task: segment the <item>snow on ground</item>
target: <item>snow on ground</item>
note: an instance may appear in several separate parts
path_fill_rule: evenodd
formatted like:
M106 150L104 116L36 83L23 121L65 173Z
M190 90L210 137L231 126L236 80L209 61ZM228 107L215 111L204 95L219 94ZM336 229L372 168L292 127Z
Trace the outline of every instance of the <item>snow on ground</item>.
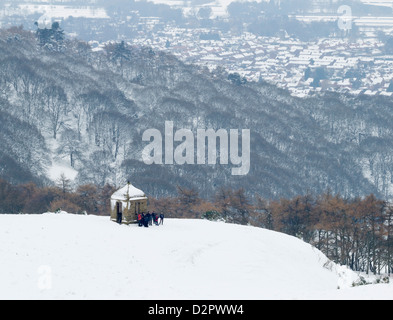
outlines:
M361 0L363 3L371 5L381 6L392 7L392 0Z
M59 180L63 174L68 180L74 181L76 177L78 174L78 172L70 166L64 161L60 162L54 163L52 163L52 166L47 170L49 179L55 182Z
M50 5L24 4L20 4L17 8L18 12L22 12L27 15L36 13L43 14L48 17L53 18L61 18L66 19L70 17L77 18L84 18L105 19L109 18L104 8L95 7L91 6L76 6L54 5ZM4 10L7 12L7 10L13 13L14 12L10 10L14 9L12 7Z
M58 182L62 175L67 179L68 179L72 182L75 180L78 174L78 171L71 167L70 162L67 158L63 158L56 156L58 152L57 151L59 147L59 142L51 137L47 135L46 140L47 145L50 150L50 154L55 156L51 156L51 166L47 168L47 177L54 182Z
M109 221L109 217L79 216L62 213L38 215L0 215L0 255L2 259L0 266L0 299L156 299L160 300L195 299L209 300L280 299L391 299L393 295L393 285L372 285L363 287L349 288L358 275L345 268L329 263L324 255L309 245L295 238L271 231L250 227L198 220L166 219L164 226L145 228L134 226L121 226Z
M180 0L149 0L156 4L165 4L170 6L174 8L178 8L182 9L184 14L189 15L193 15L202 7L208 7L212 9L212 14L210 18L214 18L218 17L227 16L228 14L227 9L230 4L236 0L215 0L207 1L202 4L197 4L199 3L194 4L191 2L187 2ZM257 0L257 2L265 1L267 0ZM141 1L143 0L136 0Z

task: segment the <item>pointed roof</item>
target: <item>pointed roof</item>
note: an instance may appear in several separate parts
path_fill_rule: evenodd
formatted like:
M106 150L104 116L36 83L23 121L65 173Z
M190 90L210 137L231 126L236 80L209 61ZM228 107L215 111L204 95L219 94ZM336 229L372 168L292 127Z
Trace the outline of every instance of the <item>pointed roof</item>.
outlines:
M135 187L130 183L128 183L128 184L114 193L111 198L112 200L125 201L129 200L146 199L146 195L145 194L142 190L138 189Z

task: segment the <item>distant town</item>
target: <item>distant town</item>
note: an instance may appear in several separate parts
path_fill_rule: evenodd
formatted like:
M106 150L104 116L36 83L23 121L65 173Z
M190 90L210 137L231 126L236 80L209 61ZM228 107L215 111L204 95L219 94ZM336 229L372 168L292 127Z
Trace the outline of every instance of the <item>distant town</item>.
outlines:
M45 1L19 0L19 4L4 3L0 11L1 27L20 25L34 31L33 21L38 21L38 27L43 28L54 20L59 21L68 37L76 37L89 42L94 50L102 50L109 41L124 41L131 45L151 46L153 50L163 50L171 53L186 63L198 64L212 70L223 68L229 73L235 73L248 81L266 81L288 90L293 96L304 97L316 92L325 91L348 92L354 94L379 95L393 96L393 10L388 3L381 3L384 7L376 7L375 16L364 14L373 7L363 7L363 17L353 17L354 32L340 34L332 29L332 25L337 27L337 20L341 16L332 14L338 9L327 0L314 1L317 5L302 15L297 14L289 18L303 24L303 28L311 23L324 21L329 28L328 36L319 36L314 40L299 40L300 37L288 34L288 26L284 29L274 29L272 35L266 36L247 30L247 22L251 17L257 26L262 17L252 17L252 7L244 7L246 14L237 18L233 8L230 17L213 18L215 11L201 5L186 16L181 13L188 10L173 9L168 6L159 7L149 2L133 2L129 10L119 10L107 4L96 4L89 0L90 6L80 6L81 1L73 0L74 5L57 0L50 5ZM321 14L320 6L327 3L332 7L329 14ZM279 13L283 2L276 1L275 13ZM270 18L269 14L265 12L261 20ZM389 51L386 44L390 36ZM319 33L316 26L314 33ZM154 16L158 12L162 16Z
M211 71L221 66L230 73L237 73L249 81L264 81L275 84L282 88L290 91L293 96L304 97L314 92L327 91L349 92L353 94L380 95L393 96L393 55L384 54L384 44L378 38L366 37L352 40L348 39L328 38L319 40L315 42L304 42L291 38L285 34L281 37L262 37L246 32L239 36L229 33L212 33L212 29L188 29L176 27L166 27L156 32L150 31L148 38L145 32L141 31L138 36L133 38L130 44L149 46L156 50L161 50L169 52L187 63L192 63L208 67ZM106 44L92 43L98 51ZM149 24L154 24L157 19L152 18ZM211 37L208 41L202 39Z

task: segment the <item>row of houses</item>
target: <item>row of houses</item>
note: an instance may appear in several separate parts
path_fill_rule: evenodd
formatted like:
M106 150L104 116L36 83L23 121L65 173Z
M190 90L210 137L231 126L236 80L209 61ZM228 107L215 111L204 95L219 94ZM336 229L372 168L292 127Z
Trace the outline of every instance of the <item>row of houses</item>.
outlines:
M250 33L245 33L238 35L229 32L225 34L217 31L220 39L208 40L200 40L202 35L216 32L209 29L187 29L169 26L156 33L152 33L147 38L145 32L133 39L134 43L150 46L158 50L167 50L184 61L206 66L211 70L219 66L226 68L230 72L236 72L250 80L256 81L262 79L287 89L293 94L299 96L304 96L313 91L330 90L346 91L356 93L391 95L392 93L387 90L393 78L393 56L384 54L384 44L375 38L362 38L355 40L328 38L312 42L305 42L285 36L281 37L260 37ZM312 86L313 80L304 76L308 68L315 70L323 67L328 75L328 79L323 79L318 86ZM358 70L359 77L354 78L348 77L348 70Z

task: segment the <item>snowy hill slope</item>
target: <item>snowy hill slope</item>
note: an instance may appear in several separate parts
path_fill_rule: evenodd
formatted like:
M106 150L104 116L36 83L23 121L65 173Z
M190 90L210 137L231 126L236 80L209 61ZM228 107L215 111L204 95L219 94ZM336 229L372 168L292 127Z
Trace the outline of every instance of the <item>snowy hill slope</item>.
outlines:
M12 216L0 215L0 255L2 259L0 266L0 299L199 299L288 299L328 297L351 298L346 293L359 289L345 289L356 279L356 275L347 269L331 265L329 270L323 266L327 260L319 251L297 239L286 235L256 228L197 220L166 220L163 226L146 229L135 226L120 226L113 223L106 217L45 214L37 216L18 215ZM393 293L393 287L385 285L384 289ZM359 298L370 298L369 290L366 297L360 294Z

